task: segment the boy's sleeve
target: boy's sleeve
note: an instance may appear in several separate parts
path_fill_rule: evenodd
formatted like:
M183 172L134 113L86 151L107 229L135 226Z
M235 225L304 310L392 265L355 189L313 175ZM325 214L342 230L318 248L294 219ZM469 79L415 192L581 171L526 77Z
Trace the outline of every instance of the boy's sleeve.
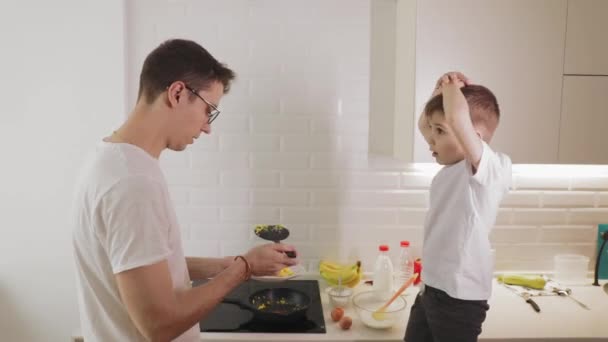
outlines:
M169 220L167 214L161 185L154 181L140 178L135 178L122 181L113 187L103 198L101 211L102 219L105 223L103 233L98 235L101 243L105 248L111 263L113 273L117 274L124 271L142 266L154 264L168 258L171 253L169 245Z
M512 179L512 169L510 157L501 153L496 153L488 146L486 142L482 141L482 146L483 146L481 159L479 165L475 174L471 174L471 180L476 183L482 186L497 186L503 190L506 194L511 185ZM468 170L473 170L470 166Z

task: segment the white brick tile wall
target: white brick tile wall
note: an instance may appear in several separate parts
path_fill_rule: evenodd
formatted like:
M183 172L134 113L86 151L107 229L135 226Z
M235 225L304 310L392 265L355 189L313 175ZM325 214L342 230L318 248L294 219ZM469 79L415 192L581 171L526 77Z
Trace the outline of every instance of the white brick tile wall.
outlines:
M170 186L197 186L214 187L219 184L219 171L212 171L192 169L165 169L164 171L167 182Z
M249 204L249 190L217 189L207 189L195 188L191 190L190 197L190 201L192 205L199 206L245 206Z
M221 186L225 188L232 188L236 187L241 188L275 188L280 186L280 173L276 171L264 171L242 170L234 170L232 171L222 171L220 176L221 180Z
M596 225L600 223L604 223L608 222L608 209L603 208L601 209L570 209L570 214L568 223L572 225L587 224L591 224Z
M566 211L558 209L514 209L514 217L513 224L518 225L535 225L547 224L562 225L567 223L568 215Z
M594 240L597 229L595 226L590 225L588 226L544 226L540 228L540 240L546 243L587 243Z
M598 198L597 206L600 207L608 207L608 192L599 192L598 194L597 192Z
M312 206L339 206L368 207L386 207L384 208L396 207L400 208L407 207L417 207L426 208L428 205L428 191L396 190L388 190L386 191L351 191L347 192L333 191L317 191L312 193Z
M275 223L279 222L280 217L278 208L260 207L238 207L234 208L228 207L224 207L220 209L221 211L220 217L222 223L249 223L253 225L261 223Z
M504 198L502 203L502 207L507 208L530 207L536 208L540 207L540 197L541 193L534 191L518 191L514 192L511 192Z
M252 168L260 170L261 169L279 170L292 169L308 169L310 164L310 155L307 153L265 153L260 152L251 154L252 162Z
M309 192L302 190L295 191L291 190L254 190L252 193L252 198L251 203L255 206L272 206L276 207L295 206L306 207L309 202Z
M491 241L493 245L500 244L534 243L539 241L539 228L535 226L497 226L492 229L491 236Z
M249 157L248 153L238 152L230 153L230 154L218 152L209 152L199 151L192 154L192 167L195 169L211 170L213 169L220 170L241 169L245 169L249 167Z
M197 151L204 151L215 152L219 151L219 136L216 134L210 134L212 135L205 136L197 140L196 144L192 145L190 149L195 153L200 153ZM161 158L164 158L164 152L163 154Z
M555 192L542 192L542 207L581 207L592 208L595 206L596 198L596 194L592 192L576 192L572 191L568 192L557 191Z
M416 188L427 189L430 187L432 179L434 175L430 174L416 173L407 173L402 175L401 180L401 188Z
M310 131L310 121L308 118L290 117L289 118L280 116L256 115L252 120L252 132L259 134L261 133L270 134L281 134L285 135L298 134L308 134Z
M606 190L608 187L608 176L603 176L601 177L591 177L577 178L572 180L572 190Z
M224 135L220 137L219 147L221 152L278 152L280 149L280 136L264 135L253 135L249 136L239 135Z
M230 92L221 101L222 114L212 125L213 134L201 136L186 152L164 152L161 161L181 226L186 254L197 256L216 256L240 254L252 246L263 242L252 233L256 223L283 223L292 230L288 242L296 245L304 264L313 270L321 258L362 259L369 270L376 256L378 243L389 243L395 255L399 240L410 239L414 256L421 256L423 229L428 203L428 188L439 167L435 165L409 165L398 161L368 155L369 67L369 52L370 0L309 0L305 2L292 0L181 0L177 1L134 2L128 18L134 27L147 27L153 29L134 30L129 41L138 42L129 49L129 84L136 85L140 66L148 51L166 38L180 36L198 41L220 60L236 70L237 78ZM501 205L491 237L492 245L496 250L496 267L500 270L552 270L554 253L595 254L596 224L608 222L608 173L590 173L577 167L535 166L526 168L515 165L512 190Z
M210 207L191 207L177 206L176 210L178 218L180 224L199 223L219 223L219 209Z
M518 190L535 189L547 189L564 190L568 190L570 186L571 180L568 176L552 176L545 174L543 175L514 175L513 180L513 188Z
M324 152L331 151L335 153L339 150L339 142L338 137L325 135L289 135L281 137L281 151L286 152Z
M398 220L399 224L406 225L416 225L420 227L423 227L426 215L426 209L404 209L399 211Z

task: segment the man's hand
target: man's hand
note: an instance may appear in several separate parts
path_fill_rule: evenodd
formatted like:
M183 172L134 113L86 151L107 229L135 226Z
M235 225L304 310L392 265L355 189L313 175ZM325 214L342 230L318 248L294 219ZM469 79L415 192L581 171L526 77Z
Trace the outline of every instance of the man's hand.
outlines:
M296 265L298 262L297 258L289 258L284 252L295 252L295 247L279 243L270 243L255 247L248 251L244 256L251 266L252 275L257 276L262 276L275 275L282 269L286 267Z

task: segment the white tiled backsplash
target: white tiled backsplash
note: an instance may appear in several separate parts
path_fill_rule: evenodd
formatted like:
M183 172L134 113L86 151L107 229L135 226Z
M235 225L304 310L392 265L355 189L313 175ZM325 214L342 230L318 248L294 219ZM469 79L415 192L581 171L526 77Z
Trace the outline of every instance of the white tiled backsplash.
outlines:
M252 234L256 223L282 223L293 233L287 241L296 245L306 266L313 270L320 258L360 258L368 270L375 257L378 243L388 243L395 249L401 239L410 239L415 255L420 255L423 222L428 201L428 187L437 166L418 167L368 155L369 56L370 0L183 0L128 1L128 43L130 104L135 101L138 74L145 55L160 42L173 36L196 40L238 73L238 79L221 104L222 113L213 126L213 135L202 137L185 152L164 154L161 161L167 175L182 227L185 249L188 255L209 256L240 254L260 240ZM608 173L585 175L572 168L553 166L534 172L533 168L514 168L514 189L502 204L492 236L498 270L552 270L552 255L558 253L578 253L594 257L596 224L608 221Z

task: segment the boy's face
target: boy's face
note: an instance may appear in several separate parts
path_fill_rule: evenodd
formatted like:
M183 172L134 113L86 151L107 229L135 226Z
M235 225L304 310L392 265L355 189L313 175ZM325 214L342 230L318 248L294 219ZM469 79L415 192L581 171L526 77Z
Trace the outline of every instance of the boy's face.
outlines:
M428 141L430 150L432 151L434 157L439 164L444 165L450 165L462 161L464 158L464 153L456 137L446 121L444 113L437 111L427 118L431 128L431 134Z

